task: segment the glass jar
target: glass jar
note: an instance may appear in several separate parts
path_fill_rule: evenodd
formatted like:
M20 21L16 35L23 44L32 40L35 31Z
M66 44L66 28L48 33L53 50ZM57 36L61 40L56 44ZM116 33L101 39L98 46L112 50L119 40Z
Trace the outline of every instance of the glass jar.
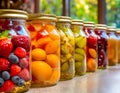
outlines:
M117 54L118 50L117 51L118 44L117 46L118 42L117 44L117 38L115 34L115 28L111 27L109 27L107 28L108 42L108 65L111 66L116 65L118 62L118 54L117 56L118 52Z
M26 12L19 10L4 9L0 9L0 93L2 92L7 93L16 93L20 92L22 93L28 90L31 84L30 67L30 37L28 32L25 26L25 24L27 17L27 12Z
M84 22L84 28L83 29L86 35L87 40L86 53L86 59L87 65L86 63L87 67L87 72L95 72L97 69L97 64L98 66L97 59L97 36L95 35L94 28L95 26L93 22Z
M60 34L61 40L60 46L61 44L60 50L61 56L60 60L61 64L61 80L65 80L72 79L74 77L75 73L75 67L74 52L74 36L70 28L71 22L71 18L66 16L61 16L57 17L58 19L57 24L57 28Z
M32 42L32 53L31 51L32 59L31 65L32 73L32 87L42 87L49 86L57 84L58 81L60 77L60 37L57 30L56 29L55 25L56 23L56 16L51 14L31 14L29 17L28 24L27 22L27 27L30 33Z
M97 36L97 40L98 54L98 68L101 69L106 69L108 65L108 61L107 50L108 42L107 44L107 39L108 37L106 31L107 27L106 29L106 25L102 24L97 24L95 28L95 32Z
M117 53L118 57L118 63L120 63L120 29L116 29L116 34L118 42L118 50L117 48L118 52L117 51L118 55Z
M84 32L83 31L83 21L81 20L72 20L72 22L71 29L74 34L75 40L75 74L78 75L84 75L86 72L86 37Z

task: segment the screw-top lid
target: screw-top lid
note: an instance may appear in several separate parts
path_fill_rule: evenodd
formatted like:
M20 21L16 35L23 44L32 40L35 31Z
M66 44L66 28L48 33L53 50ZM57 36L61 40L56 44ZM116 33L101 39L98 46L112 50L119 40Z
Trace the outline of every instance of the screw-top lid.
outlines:
M27 12L21 10L7 9L0 9L0 18L12 18L16 19L14 18L27 19L28 17Z
M96 29L101 29L106 30L107 29L107 25L103 24L96 24L95 30Z
M112 26L107 26L107 31L114 32L112 31L116 31L116 28Z
M71 17L65 16L57 16L57 22L67 22L71 23Z
M118 33L120 33L120 28L117 28L116 31Z
M82 25L89 27L94 27L94 25L95 27L94 22L84 22L84 24Z
M72 25L82 25L83 27L83 20L73 19L72 21Z
M34 14L30 14L28 15L29 17L28 21L29 20L49 20L56 21L56 16L53 14L45 14L41 13L38 13Z

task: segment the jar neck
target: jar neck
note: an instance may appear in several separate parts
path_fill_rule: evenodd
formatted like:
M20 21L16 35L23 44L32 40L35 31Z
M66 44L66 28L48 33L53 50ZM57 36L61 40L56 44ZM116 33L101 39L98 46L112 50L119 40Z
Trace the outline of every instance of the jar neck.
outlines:
M72 25L71 28L74 33L79 33L83 30L83 26L81 25Z
M54 26L56 25L56 22L48 20L31 20L33 21L28 21L28 23L32 23L39 24L43 26L48 25L48 24Z
M90 26L84 26L83 29L85 32L86 33L92 34L90 33L94 32L94 27Z
M71 24L69 23L57 22L57 24L56 25L58 29L66 28L70 28Z
M115 32L113 31L107 31L107 34L115 34Z
M18 25L25 25L26 20L22 19L16 19L6 18L2 19L4 18L0 18L0 30L2 30L3 32L4 29L9 30L13 28Z

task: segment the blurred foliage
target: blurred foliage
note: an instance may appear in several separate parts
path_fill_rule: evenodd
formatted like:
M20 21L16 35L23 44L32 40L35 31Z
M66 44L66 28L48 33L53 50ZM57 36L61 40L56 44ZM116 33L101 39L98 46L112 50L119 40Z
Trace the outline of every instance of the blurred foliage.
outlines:
M71 17L75 19L81 19L85 21L87 20L88 21L92 21L96 23L97 23L97 0L69 0L72 2L70 3L71 9L70 7L71 11ZM117 27L120 27L120 0L106 0L107 6L106 5L107 9L107 17L106 15L107 21L107 25L116 25L117 23ZM40 6L41 12L48 13L52 13L58 15L62 15L62 0L41 0Z
M92 21L97 22L97 0L71 0L71 17L75 19L79 19ZM62 15L62 0L41 0L40 6L41 12L48 13L52 13L58 15Z
M61 15L62 13L62 0L41 0L40 7L42 13L52 14Z
M71 0L71 17L77 19L81 19L87 21L85 20L89 21L92 21L96 23L97 23L97 0Z
M120 28L120 0L106 0L107 4L107 21L108 25L113 25Z

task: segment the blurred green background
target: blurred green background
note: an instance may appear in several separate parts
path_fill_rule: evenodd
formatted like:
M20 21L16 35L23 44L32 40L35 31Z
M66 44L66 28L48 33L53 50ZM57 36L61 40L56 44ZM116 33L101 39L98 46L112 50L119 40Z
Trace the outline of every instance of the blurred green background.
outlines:
M93 21L93 22L97 23L98 19L97 21L97 0L71 0L70 6L71 8L70 7L71 11L71 14L70 14L72 18L76 19L80 19L89 21ZM110 25L115 26L120 28L120 0L106 0L107 16L106 14L107 21L107 25ZM62 0L41 0L40 6L41 12L48 13L52 13L58 15L56 16L62 15Z

